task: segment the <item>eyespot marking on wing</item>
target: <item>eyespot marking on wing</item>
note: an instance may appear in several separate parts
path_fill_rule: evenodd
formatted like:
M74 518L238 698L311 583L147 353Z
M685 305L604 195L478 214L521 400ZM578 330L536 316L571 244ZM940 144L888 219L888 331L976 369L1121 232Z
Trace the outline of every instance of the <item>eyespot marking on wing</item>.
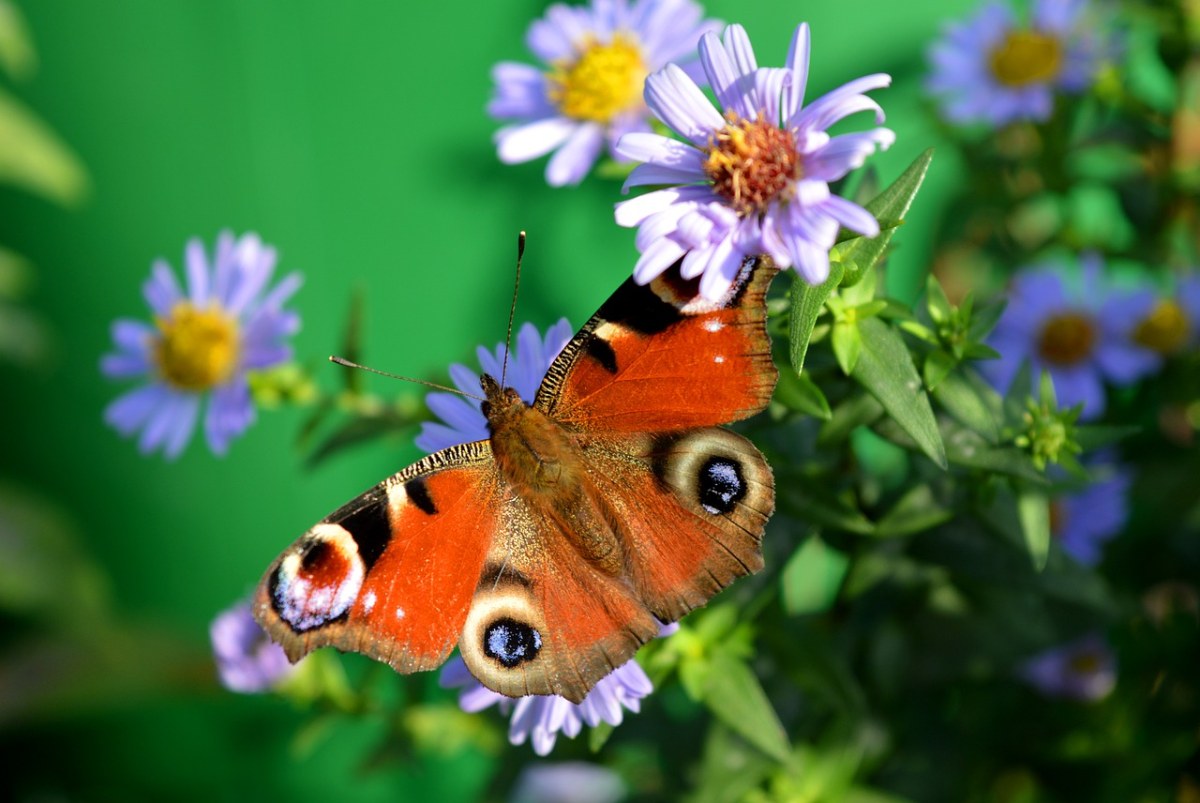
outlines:
M513 668L524 662L533 660L541 649L542 639L538 630L524 623L508 617L502 617L489 624L485 630L482 647L485 655L507 668Z
M357 598L362 585L366 569L355 540L349 531L337 524L323 523L314 527L306 538L282 559L270 579L269 593L272 606L281 619L297 634L326 625L345 616Z
M700 504L705 510L714 515L731 512L746 493L746 484L740 464L736 461L723 456L711 456L700 468L697 478L697 487Z

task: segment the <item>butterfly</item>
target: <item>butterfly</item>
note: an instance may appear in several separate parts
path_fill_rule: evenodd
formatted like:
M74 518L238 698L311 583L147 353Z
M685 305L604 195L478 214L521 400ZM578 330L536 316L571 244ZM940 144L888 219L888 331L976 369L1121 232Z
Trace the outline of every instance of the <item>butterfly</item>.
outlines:
M773 475L764 457L748 439L719 425L749 417L766 407L777 381L766 325L766 291L777 270L768 259L747 259L727 295L717 303L700 296L698 280L681 277L681 262L645 286L627 279L567 344L550 366L531 406L490 375L480 378L490 439L450 447L425 457L345 504L303 534L268 568L254 595L254 616L292 661L323 645L365 654L404 674L437 668L457 644L468 670L485 686L506 696L559 695L578 704L601 678L625 662L666 623L676 621L736 579L762 568L762 534L774 507Z

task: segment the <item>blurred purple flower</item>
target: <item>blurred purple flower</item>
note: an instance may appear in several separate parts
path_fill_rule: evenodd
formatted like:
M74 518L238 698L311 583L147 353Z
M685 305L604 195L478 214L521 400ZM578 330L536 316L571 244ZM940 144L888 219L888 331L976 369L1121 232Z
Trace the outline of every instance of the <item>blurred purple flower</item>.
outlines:
M418 447L430 453L458 444L487 439L489 435L486 420L480 408L481 400L443 392L436 392L426 395L427 406L442 422L424 422L416 441ZM518 331L515 348L508 362L505 384L515 389L526 402L531 403L550 364L570 339L573 331L565 317L549 328L543 339L533 324L527 323ZM451 379L460 390L478 396L480 392L480 375L460 364L452 364L449 370ZM505 345L498 344L493 353L480 345L476 352L482 371L499 380L501 376Z
M879 73L854 80L804 106L810 50L809 26L800 24L792 39L785 68L758 68L749 39L741 25L728 26L723 43L714 32L705 34L700 43L700 60L721 108L716 110L694 81L674 64L648 77L644 94L652 112L686 142L652 133L627 133L616 146L619 154L644 163L633 170L623 189L645 185L672 185L616 205L617 224L638 228L637 246L641 254L632 274L637 282L646 284L682 258L683 278L700 277L700 292L709 300L719 300L729 289L747 256L768 253L781 268L793 267L808 283L821 283L829 274L829 253L841 226L868 237L880 232L876 219L860 206L830 193L829 184L862 165L868 155L893 143L895 134L885 127L830 137L826 130L840 119L861 111L873 112L876 123L884 121L883 110L863 92L888 86L891 77Z
M253 617L249 603L237 604L218 615L210 627L210 636L219 679L226 688L240 693L257 693L267 691L291 674L295 667L289 662L282 647L272 641Z
M625 798L628 790L619 775L606 767L579 761L553 764L529 764L522 770L515 783L510 798L511 803L614 803Z
M1132 384L1159 367L1157 356L1132 340L1132 327L1147 313L1155 301L1150 291L1120 292L1109 289L1102 280L1099 256L1084 255L1078 284L1065 282L1059 265L1043 266L1022 272L1013 279L1007 308L987 342L1000 353L1000 358L983 363L980 367L996 387L1005 392L1023 363L1029 362L1036 378L1045 369L1051 374L1059 406L1065 409L1082 403L1082 419L1094 419L1105 412L1104 380L1119 386Z
M606 144L614 158L613 145L625 132L650 130L642 90L646 75L672 61L693 59L699 35L720 25L719 21L702 19L703 9L691 0L594 0L588 8L554 4L527 30L526 46L550 68L546 71L521 63L501 62L492 70L496 89L487 109L492 118L516 121L495 135L499 158L505 163L521 163L557 150L547 165L546 180L552 187L579 183L592 167Z
M1085 701L1098 701L1109 695L1116 684L1116 657L1106 642L1098 635L1090 635L1076 641L1042 652L1026 661L1017 672L1019 676L1046 696Z
M1034 0L1029 24L1020 23L1006 4L988 1L972 19L947 25L943 38L930 47L931 74L926 89L940 101L945 119L958 124L984 122L996 127L1019 120L1044 121L1051 115L1056 90L1078 94L1090 86L1107 49L1098 31L1085 20L1086 0Z
M614 726L622 722L624 709L637 713L640 708L640 700L653 691L653 685L636 660L630 660L599 681L580 704L575 704L561 697L549 695L533 695L517 698L511 698L487 689L469 673L461 657L456 656L441 669L440 684L447 688L460 687L459 704L464 711L474 713L495 705L506 715L511 712L509 742L518 746L529 739L536 754L544 756L550 753L560 732L570 738L577 736L584 723L594 728L602 721ZM678 629L678 624L661 625L659 637L668 636Z
M1135 320L1130 334L1134 340L1160 357L1169 357L1190 346L1195 346L1200 338L1200 276L1192 274L1179 279L1173 295L1161 298Z
M232 439L243 432L256 417L246 374L289 360L292 352L285 340L299 329L299 317L282 306L300 285L300 276L294 272L267 291L276 260L275 248L264 245L255 233L235 239L228 231L219 236L212 266L199 239L189 241L186 251L187 293L182 290L169 264L157 259L143 292L154 316L154 323L119 318L112 327L116 351L102 357L101 372L112 378L144 378L147 383L114 400L105 411L105 421L127 437L140 431L139 450L148 454L160 449L168 459L178 456L192 435L204 396L209 396L204 425L207 442L214 453L225 454Z
M1128 496L1132 478L1130 471L1117 463L1110 454L1088 460L1089 474L1094 480L1079 491L1056 498L1051 506L1051 523L1052 533L1064 551L1078 562L1092 567L1100 562L1103 545L1122 530L1128 518Z

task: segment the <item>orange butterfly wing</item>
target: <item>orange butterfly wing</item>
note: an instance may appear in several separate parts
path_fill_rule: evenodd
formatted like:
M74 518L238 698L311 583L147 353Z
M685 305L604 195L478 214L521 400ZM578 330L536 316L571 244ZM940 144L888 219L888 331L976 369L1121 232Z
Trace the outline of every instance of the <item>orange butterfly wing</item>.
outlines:
M256 616L273 640L281 644L293 662L314 648L328 645L365 654L404 673L433 669L445 660L462 630L486 557L499 526L499 480L487 441L453 447L425 458L378 485L313 526L271 565L258 587L254 604Z

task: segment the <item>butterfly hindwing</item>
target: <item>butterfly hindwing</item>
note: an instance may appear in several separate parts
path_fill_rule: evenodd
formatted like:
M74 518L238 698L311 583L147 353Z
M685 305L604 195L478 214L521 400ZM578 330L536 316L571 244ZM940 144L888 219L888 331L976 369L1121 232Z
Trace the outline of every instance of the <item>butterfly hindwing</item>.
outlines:
M278 558L265 574L256 594L255 615L273 639L283 645L292 661L322 645L363 653L405 673L433 669L445 660L462 630L488 551L499 528L498 479L487 441L453 447L431 455L376 486L315 525Z

